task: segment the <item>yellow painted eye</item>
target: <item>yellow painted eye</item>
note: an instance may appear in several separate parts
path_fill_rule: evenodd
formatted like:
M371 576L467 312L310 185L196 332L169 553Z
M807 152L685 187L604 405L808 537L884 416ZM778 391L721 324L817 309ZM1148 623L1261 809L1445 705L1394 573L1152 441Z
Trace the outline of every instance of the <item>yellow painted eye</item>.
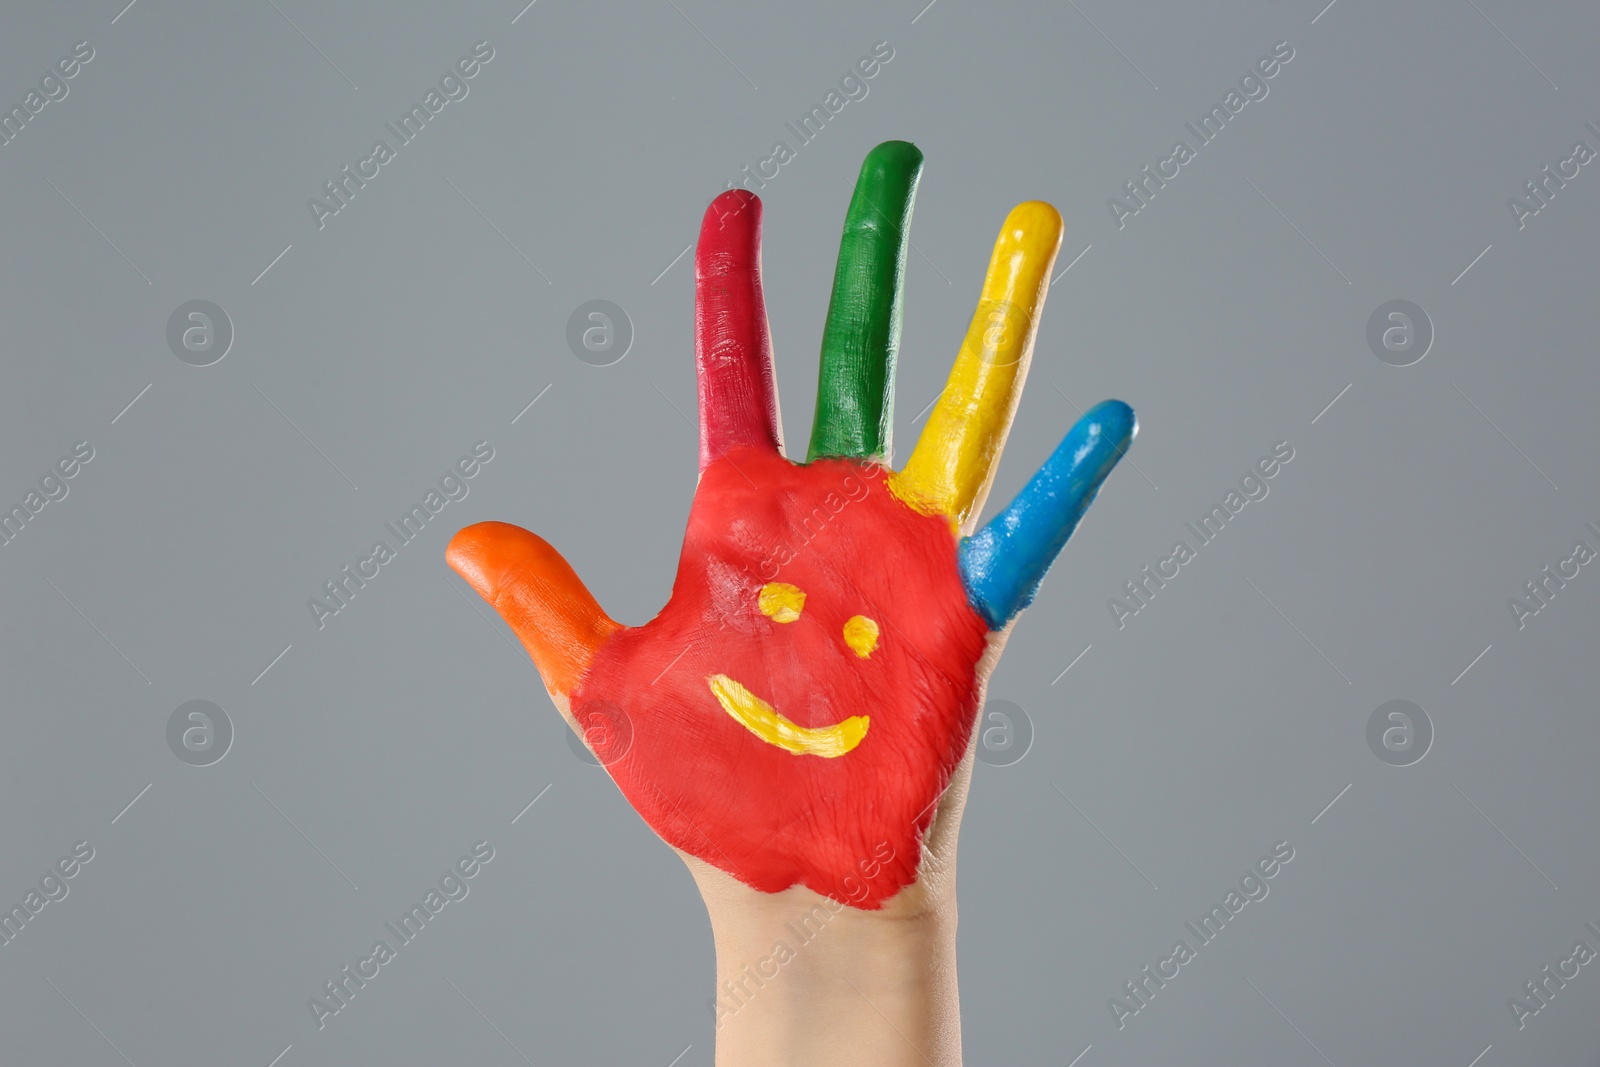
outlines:
M856 615L847 620L843 627L843 636L846 643L859 658L868 659L877 646L879 638L879 626L874 620L866 616Z
M778 623L792 623L799 619L807 595L795 585L779 582L770 582L761 588L758 598L758 604L762 613Z

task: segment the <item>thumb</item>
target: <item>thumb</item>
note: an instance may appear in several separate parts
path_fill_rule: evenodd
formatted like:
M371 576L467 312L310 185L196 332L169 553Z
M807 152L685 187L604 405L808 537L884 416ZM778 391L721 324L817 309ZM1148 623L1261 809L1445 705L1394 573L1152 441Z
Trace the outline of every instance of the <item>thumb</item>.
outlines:
M575 688L599 648L622 626L607 616L564 558L542 538L518 526L499 522L483 522L461 529L452 539L445 554L448 564L494 607L522 641L551 693L566 696Z

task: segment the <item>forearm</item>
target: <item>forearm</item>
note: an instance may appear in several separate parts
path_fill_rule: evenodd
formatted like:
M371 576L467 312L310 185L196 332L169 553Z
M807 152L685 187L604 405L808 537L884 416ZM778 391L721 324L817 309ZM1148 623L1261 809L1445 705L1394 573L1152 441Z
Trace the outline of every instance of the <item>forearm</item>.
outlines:
M956 962L956 912L954 894L870 912L845 906L798 887L778 894L707 896L716 944L717 984L714 1002L718 1067L747 1067L870 1064L874 1067L958 1067L962 1059Z

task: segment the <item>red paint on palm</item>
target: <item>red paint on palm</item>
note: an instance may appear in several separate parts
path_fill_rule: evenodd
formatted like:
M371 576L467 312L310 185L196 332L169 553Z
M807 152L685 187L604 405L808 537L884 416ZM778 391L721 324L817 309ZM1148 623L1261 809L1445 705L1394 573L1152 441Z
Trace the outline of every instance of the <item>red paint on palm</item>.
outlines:
M765 447L734 448L707 465L695 496L671 601L649 624L621 630L602 646L571 697L579 723L610 724L609 737L632 736L608 769L628 799L664 839L758 889L774 893L796 884L861 908L874 909L917 877L923 832L967 747L980 699L975 668L986 647L987 625L969 605L957 568L956 542L946 519L915 513L887 490L883 468L844 459L797 466ZM860 714L871 720L858 746L840 756L796 755L757 736L724 710L707 685L711 675L728 675L800 727L826 727ZM807 595L798 620L781 624L761 613L757 596L771 580L795 585ZM877 621L881 637L868 658L860 658L844 641L843 624L858 614Z
M699 392L701 470L726 451L746 445L762 445L776 450L782 443L772 350L762 288L760 253L762 206L759 197L737 188L717 196L705 213L696 250L696 352Z

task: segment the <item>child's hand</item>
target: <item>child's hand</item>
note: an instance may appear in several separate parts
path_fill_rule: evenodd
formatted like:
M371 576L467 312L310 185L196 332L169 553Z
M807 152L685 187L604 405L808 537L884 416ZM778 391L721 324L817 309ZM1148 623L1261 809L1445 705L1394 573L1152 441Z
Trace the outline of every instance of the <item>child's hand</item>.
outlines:
M1080 421L1012 504L971 537L1019 400L1061 232L1058 212L1040 201L1017 205L1000 231L975 315L943 393L904 469L889 469L891 415L909 215L922 160L913 145L888 141L867 156L847 217L823 343L817 413L806 463L785 459L760 273L761 202L743 189L725 192L706 211L696 255L696 349L700 400L700 475L671 600L653 620L632 628L609 619L553 547L518 526L481 522L455 535L447 559L502 614L528 648L556 705L591 746L636 810L672 846L767 894L798 884L859 909L876 910L926 872L929 824L958 820L975 717L1002 639L1136 431L1133 412L1119 401L1102 402Z

